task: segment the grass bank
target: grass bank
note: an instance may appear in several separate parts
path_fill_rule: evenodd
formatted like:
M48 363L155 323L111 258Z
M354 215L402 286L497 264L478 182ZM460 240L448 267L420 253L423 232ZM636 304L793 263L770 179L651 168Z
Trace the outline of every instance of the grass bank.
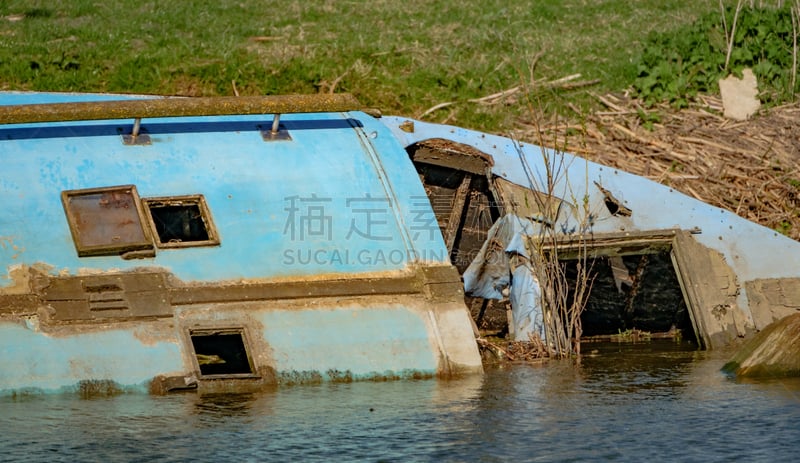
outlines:
M354 93L365 105L381 108L385 113L411 116L494 132L509 130L528 109L514 88L521 85L535 95L539 109L567 113L573 108L583 111L595 103L587 91L602 94L627 88L636 76L635 61L649 32L675 30L720 7L718 0L532 0L513 2L497 0L408 0L269 2L253 0L184 1L177 2L120 0L112 3L89 0L42 1L8 0L0 3L0 89L12 90L112 92L176 95L244 95L341 91Z

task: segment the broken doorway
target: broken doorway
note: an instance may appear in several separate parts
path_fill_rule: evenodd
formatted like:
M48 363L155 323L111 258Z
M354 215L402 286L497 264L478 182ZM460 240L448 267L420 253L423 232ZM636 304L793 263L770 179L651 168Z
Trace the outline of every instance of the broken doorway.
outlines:
M612 233L591 235L585 240L565 238L560 240L557 250L560 262L565 265L568 284L571 293L575 285L579 253L585 252L588 257L586 263L592 277L591 288L585 308L581 316L582 330L582 340L618 338L625 333L642 333L648 337L677 338L698 344L694 316L690 309L673 255L677 237L682 231L669 229L637 232ZM545 252L551 252L550 247L544 247Z
M452 262L462 276L487 239L489 229L502 214L502 206L493 193L489 182L493 158L469 146L442 139L431 139L409 146L407 151L416 169L435 214ZM465 302L478 328L497 331L500 335L508 331L507 316L508 302L465 296Z
M559 260L564 263L573 289L577 251L576 244L589 247L594 281L585 310L582 316L583 338L610 336L630 330L638 330L658 335L681 333L683 339L697 342L694 325L671 253L677 230L656 230L621 234L593 235L589 244L572 242L572 235L564 235L558 246ZM407 150L431 203L453 264L462 275L487 239L489 229L504 213L515 209L513 204L503 204L504 197L515 198L514 194L502 194L491 173L493 158L472 147L442 139L431 139L409 146ZM466 296L465 301L480 332L503 337L508 333L508 313L510 306L507 298L499 301ZM553 210L539 211L546 218L555 220L566 209L560 201L550 201Z
M641 332L655 337L678 337L696 343L691 319L679 281L673 266L669 250L662 250L654 253L617 256L597 256L589 262L594 278L586 306L581 316L583 340L607 338L627 333ZM566 261L567 274L574 285L576 261Z

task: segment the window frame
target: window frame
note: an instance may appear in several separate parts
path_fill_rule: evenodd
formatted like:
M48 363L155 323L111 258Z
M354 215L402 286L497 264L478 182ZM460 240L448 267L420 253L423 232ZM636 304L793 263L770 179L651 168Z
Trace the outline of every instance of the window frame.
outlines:
M223 327L193 327L186 330L186 334L191 347L192 361L199 379L203 380L224 379L245 379L260 378L255 367L253 355L246 328L242 326L225 326ZM220 335L238 335L249 368L249 372L228 373L204 373L199 361L197 349L195 342L194 337L205 337L218 336Z
M68 190L61 191L61 198L73 242L79 257L122 255L132 251L154 251L154 241L151 235L151 227L144 224L143 220L145 217L142 202L135 185L130 184L115 186ZM79 218L81 214L81 209L73 199L88 196L105 194L106 193L117 193L129 196L134 208L126 219L135 220L134 226L137 225L142 237L141 241L137 240L132 240L121 243L114 243L114 236L108 237L108 242L97 244L87 244L88 234L81 225Z
M192 195L166 196L142 198L142 203L146 221L149 223L150 232L153 244L158 248L163 249L168 249L192 247L215 246L220 245L219 235L206 202L203 194L194 194ZM152 211L155 205L168 206L196 205L201 215L200 218L204 226L208 239L204 240L169 242L162 242L153 216Z

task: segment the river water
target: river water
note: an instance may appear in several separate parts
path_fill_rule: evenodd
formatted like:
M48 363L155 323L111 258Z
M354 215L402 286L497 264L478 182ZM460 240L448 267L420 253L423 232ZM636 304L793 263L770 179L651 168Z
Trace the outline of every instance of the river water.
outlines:
M635 344L583 344L584 358L579 366L567 361L487 368L486 375L460 379L330 384L288 387L260 394L201 396L191 393L160 396L132 394L86 400L73 396L37 396L0 399L0 461L72 462L185 461L467 461L471 462L546 461L744 461L798 461L800 457L800 379L737 381L719 372L727 357L720 353L701 352L670 340Z

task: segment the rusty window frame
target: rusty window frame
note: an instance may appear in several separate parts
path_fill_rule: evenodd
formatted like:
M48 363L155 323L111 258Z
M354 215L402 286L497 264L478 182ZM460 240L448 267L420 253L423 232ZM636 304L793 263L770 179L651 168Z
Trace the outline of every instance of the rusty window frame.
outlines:
M141 200L134 184L117 186L62 191L61 198L73 240L79 257L111 255L122 255L128 252L154 249L149 227L144 225L143 217L145 217Z
M237 379L258 378L259 376L256 372L247 331L244 327L228 326L224 327L195 327L187 330L189 346L191 347L192 360L197 374L200 379ZM210 354L199 353L195 341L195 337L232 336L238 335L241 342L242 349L246 358L248 371L233 372L225 373L204 373L199 356L197 355L208 355ZM218 355L224 352L220 352L212 355ZM224 361L225 357L220 359Z
M196 195L172 196L143 198L142 201L144 209L147 213L145 216L149 224L152 237L155 244L158 248L175 248L209 246L215 246L220 244L220 240L209 209L203 195L199 194ZM181 240L161 241L161 235L152 210L161 207L178 207L180 206L196 206L200 215L198 223L201 223L206 233L207 239L203 240L191 240L185 241Z

